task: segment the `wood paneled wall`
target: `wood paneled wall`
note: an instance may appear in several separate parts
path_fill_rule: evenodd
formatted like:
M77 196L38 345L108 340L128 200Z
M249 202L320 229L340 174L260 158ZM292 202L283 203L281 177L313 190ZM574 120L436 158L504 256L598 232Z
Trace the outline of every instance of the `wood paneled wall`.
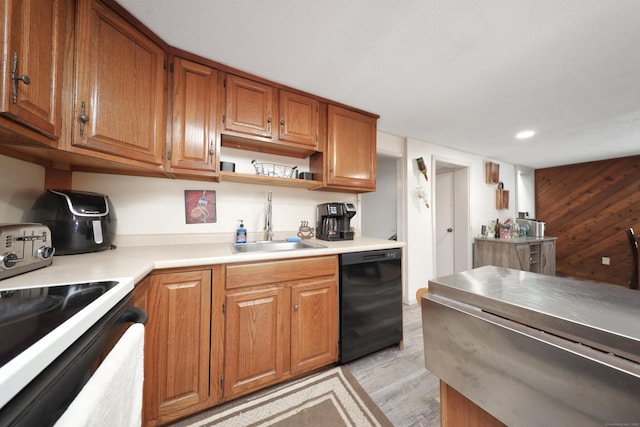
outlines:
M629 287L632 268L630 250L625 232L625 228L632 227L636 234L640 233L640 156L622 158L535 170L536 217L546 222L545 236L557 236L557 275L594 280ZM602 265L602 257L610 257L610 265Z

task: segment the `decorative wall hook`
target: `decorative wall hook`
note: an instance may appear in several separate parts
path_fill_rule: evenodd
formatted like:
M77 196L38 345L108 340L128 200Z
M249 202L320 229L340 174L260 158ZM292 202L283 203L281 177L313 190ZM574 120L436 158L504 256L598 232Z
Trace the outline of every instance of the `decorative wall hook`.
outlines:
M430 207L428 201L426 190L421 186L420 186L413 190L414 193L425 205L428 209Z

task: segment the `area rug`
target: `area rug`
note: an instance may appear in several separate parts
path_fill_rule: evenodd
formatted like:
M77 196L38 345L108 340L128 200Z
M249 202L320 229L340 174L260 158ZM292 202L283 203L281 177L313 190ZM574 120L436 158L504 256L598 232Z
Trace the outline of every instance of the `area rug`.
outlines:
M392 424L362 388L346 366L332 368L305 378L279 385L233 401L191 417L171 425L175 427L231 426L254 427L263 426L286 427L316 426L339 427L392 427Z

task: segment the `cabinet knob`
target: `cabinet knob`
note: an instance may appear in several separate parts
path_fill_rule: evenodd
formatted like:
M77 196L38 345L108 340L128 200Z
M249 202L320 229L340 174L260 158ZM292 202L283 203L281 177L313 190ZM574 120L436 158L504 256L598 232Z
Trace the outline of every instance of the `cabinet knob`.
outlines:
M89 117L86 113L86 105L85 101L82 101L81 107L81 111L79 116L80 124L80 137L84 136L84 125L89 121Z
M18 56L16 51L13 54L12 75L11 73L12 85L12 100L14 104L17 103L18 95L18 83L22 81L25 85L29 85L31 83L30 78L26 75L18 75Z
M299 306L300 305L296 304L294 306L294 311L298 311L299 310Z

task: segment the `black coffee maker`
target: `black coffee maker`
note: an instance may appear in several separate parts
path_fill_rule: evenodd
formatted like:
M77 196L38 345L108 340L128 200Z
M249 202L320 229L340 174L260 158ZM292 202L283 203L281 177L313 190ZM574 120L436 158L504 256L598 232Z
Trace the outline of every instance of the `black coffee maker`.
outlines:
M356 213L355 206L351 203L345 203L331 202L317 205L316 214L316 238L329 241L346 240L354 240L354 232L350 225L350 220Z

